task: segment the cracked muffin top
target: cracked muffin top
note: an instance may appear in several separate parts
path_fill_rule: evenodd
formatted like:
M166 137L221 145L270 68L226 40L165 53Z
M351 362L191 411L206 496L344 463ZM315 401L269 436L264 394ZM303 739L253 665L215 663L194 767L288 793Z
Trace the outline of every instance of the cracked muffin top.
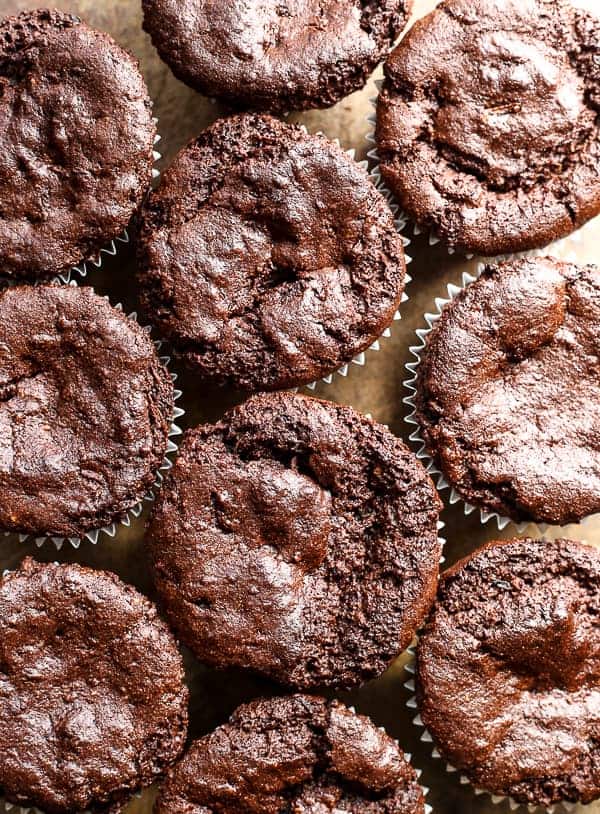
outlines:
M442 757L468 777L475 787L525 803L545 808L559 802L588 803L600 797L600 768L598 759L600 733L600 551L574 541L520 539L488 544L442 575L438 596L420 638L417 656L417 699L421 717Z
M139 282L142 311L173 344L177 353L205 378L249 391L292 388L333 372L369 346L391 322L403 294L405 271L403 245L387 203L359 165L330 140L267 116L241 115L218 121L181 151L144 207L139 243Z
M0 276L32 280L61 274L86 259L94 258L105 244L120 235L138 207L151 181L155 130L148 93L136 62L106 34L91 29L76 17L59 11L33 10L0 21Z
M410 217L423 227L434 229L451 249L490 255L536 248L566 235L600 212L600 20L562 0L445 0L429 15L417 23L385 62L385 80L377 108L377 143L383 177Z
M138 790L155 782L180 755L186 741L188 692L184 682L183 662L172 634L145 597L110 573L72 565L41 564L27 558L17 570L0 577L0 788L6 801L27 808L35 806L48 814L72 814L76 812L119 812Z
M154 582L170 622L200 660L218 667L241 666L301 690L321 686L352 687L380 674L410 642L435 595L441 550L436 528L441 505L429 476L413 454L385 428L347 407L287 393L258 395L226 414L221 423L199 427L186 433L178 457L157 498L149 521L147 541Z
M238 708L229 721L205 737L193 743L184 757L170 772L156 802L155 814L186 814L192 810L200 814L308 814L316 812L322 814L423 814L425 810L423 795L414 770L395 742L367 718L352 711L337 701L302 695L295 695L251 702Z
M417 372L416 414L427 448L451 485L470 503L516 520L567 524L600 510L600 341L597 330L600 319L600 271L594 266L577 266L549 258L535 258L487 266L478 280L470 284L443 308L442 315L428 335Z
M173 407L173 386L168 372L159 359L151 338L141 327L88 288L50 285L12 287L0 293L0 530L74 538L111 523L143 498L150 488L166 452Z
M179 78L202 93L220 98L236 107L277 112L330 106L362 86L404 27L413 0L249 0L229 0L225 3L212 0L143 0L144 25L161 57Z

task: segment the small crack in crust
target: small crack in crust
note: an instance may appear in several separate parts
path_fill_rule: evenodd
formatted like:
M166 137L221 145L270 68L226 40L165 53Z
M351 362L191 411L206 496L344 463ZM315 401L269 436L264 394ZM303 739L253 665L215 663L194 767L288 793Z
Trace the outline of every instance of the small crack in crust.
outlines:
M387 430L345 407L289 394L257 396L227 414L222 423L198 427L186 434L177 460L158 497L149 522L147 541L154 581L170 621L200 660L221 667L237 665L260 672L300 690L322 686L352 687L382 673L411 640L435 594L441 549L436 526L441 505L429 477L411 452Z
M589 803L600 797L600 554L596 549L575 541L521 539L490 543L443 574L438 595L420 639L417 656L417 698L421 717L443 758L467 776L474 786L525 803L546 807L562 801Z
M278 112L330 106L365 84L367 79L405 26L413 0L253 0L249 3L236 0L218 4L210 0L143 0L144 25L161 57L180 79L206 95L218 97L238 108Z
M40 564L28 557L17 570L0 578L0 788L7 801L28 808L34 805L48 814L68 814L90 810L96 814L117 814L137 790L154 783L181 754L186 741L188 692L184 682L183 662L172 634L145 597L110 573L72 565Z
M284 124L269 116L244 115L218 121L181 151L144 207L139 243L139 279L141 306L146 316L174 346L178 354L207 379L249 391L284 389L304 384L332 372L366 349L392 321L404 289L405 265L402 241L387 203L363 171L349 156L323 136L307 135L300 127Z
M187 814L192 811L208 814L341 814L424 814L424 798L415 773L396 743L364 716L356 714L338 702L311 696L295 695L256 701L239 707L228 722L209 735L193 743L184 758L173 768L157 799L155 814Z
M376 136L383 177L409 215L420 225L436 230L450 248L487 255L508 253L542 246L567 235L600 211L600 20L562 0L446 0L429 15L417 23L385 63L386 77L378 103Z
M441 317L427 336L417 373L416 414L426 445L445 477L466 501L516 520L565 524L600 511L600 346L597 327L600 319L600 273L595 266L579 267L547 257L491 265L444 308Z
M96 256L100 249L123 232L151 183L155 130L148 93L136 61L107 35L90 28L73 15L57 11L37 10L4 19L0 26L0 272L5 277L33 280L63 273L82 261Z

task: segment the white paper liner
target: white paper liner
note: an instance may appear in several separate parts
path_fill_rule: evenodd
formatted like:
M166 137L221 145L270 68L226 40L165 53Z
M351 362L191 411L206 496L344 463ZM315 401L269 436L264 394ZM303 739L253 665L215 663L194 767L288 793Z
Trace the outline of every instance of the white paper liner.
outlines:
M367 348L336 370L319 379L301 386L313 391L320 382L331 384L336 376L346 377L352 364L362 367L367 363L367 351L379 352L381 340L391 337L391 328L394 322L401 319L401 314L398 308L394 313L391 322L377 339ZM376 188L385 199L394 217L394 222L405 249L410 245L410 239L403 233L407 223L407 218L399 211L399 207L394 201L391 191L386 188L380 177L369 170L369 164L368 159L355 163L367 172ZM400 304L407 302L409 298L406 292L406 288L411 281L411 276L406 272L404 283L404 289L400 300ZM355 162L356 149L352 148L344 151ZM407 268L412 259L406 252L404 257ZM339 139L332 139L333 143L342 148ZM305 133L310 133L304 125L298 124ZM314 135L326 135L319 131Z
M17 535L21 543L33 538L38 548L48 541L52 542L59 551L66 542L76 549L86 540L95 546L102 534L112 537L116 534L118 525L129 527L132 519L139 517L143 510L144 501L154 501L155 490L161 485L163 478L163 473L171 468L173 463L170 457L178 449L177 444L170 439L182 435L182 430L175 422L184 415L185 411L181 408L174 406L173 414L170 420L170 428L168 434L167 446L162 463L155 474L155 480L152 486L139 502L127 510L122 519L117 520L106 526L88 531L83 537L66 537L49 535L35 536L31 534L3 531L4 536ZM152 340L161 361L168 369L172 357L159 354L165 343L161 340ZM174 402L181 398L182 390L174 389ZM127 315L128 319L137 323L137 313L133 312ZM174 385L178 377L177 374L167 370ZM150 326L141 326L143 331L150 335L152 330ZM123 305L119 303L115 306L115 310L123 311ZM68 285L78 286L73 279ZM105 296L102 298L109 302L109 297Z
M374 146L366 153L373 165L370 173L379 184L383 181L379 166L380 162L375 134L376 128L376 116L378 96L374 96L369 99L374 110L367 117L367 121L370 127L366 137L367 141ZM572 239L581 244L585 239L585 229L592 221L588 221L573 232L539 249L526 250L521 252L511 253L511 256L534 256L540 252L553 255L564 250L566 244ZM428 235L428 242L430 247L444 242L433 228L422 227L412 220L408 214L399 210L399 217L403 219L407 227L416 236L423 234ZM444 244L448 255L460 254L469 260L475 257L475 253L458 252L453 248ZM502 255L490 255L485 258L488 263L498 261ZM377 79L375 83L379 95L384 83L383 79Z
M476 796L487 795L494 804L501 804L507 800L511 811L519 810L527 811L531 814L540 814L545 811L549 814L561 814L565 812L573 812L578 808L589 810L594 803L587 805L565 801L547 807L521 803L510 797L495 794L479 787L475 787L466 775L459 774L459 781L461 785L469 785ZM416 688L414 676L416 669L416 643L407 649L411 656L405 667L406 672L412 677L404 683L404 687L409 691L410 695L406 705L412 712L417 711L412 723L422 731L420 739L423 743L431 744L432 757L443 762L447 773L458 773L457 769L446 761L435 746L433 738L421 719L416 698Z
M436 483L438 491L450 489L449 503L453 505L460 501L464 506L464 514L469 515L478 508L464 499L456 489L450 485L427 448L416 415L416 396L418 369L426 345L427 337L440 317L444 307L460 294L460 292L479 277L486 266L523 255L514 255L495 258L477 264L474 275L467 272L463 272L461 285L447 284L447 297L435 297L435 312L425 313L424 318L428 327L417 329L416 333L419 344L410 346L409 351L416 360L405 364L410 377L402 382L411 394L403 398L403 403L410 407L410 412L403 420L414 428L408 439L419 446L416 453ZM504 515L479 507L480 519L483 525L494 519L499 530L504 530L510 523L514 524L519 535L529 528L531 536L546 537L550 529L565 529L578 524L571 523L561 526L557 524L539 523L532 521L518 522ZM552 255L561 260L575 263L579 262L566 241L561 245L562 251ZM596 521L600 515L594 514L581 519L580 524ZM528 255L543 257L549 254L546 249L540 249Z
M30 281L26 279L0 277L0 287L4 288L25 285L47 284L51 282L65 284L85 279L92 268L97 269L101 269L103 262L103 255L114 256L118 253L118 244L128 244L130 241L128 230L125 228L121 234L102 248L96 256L83 261L78 265L71 268L64 272L53 277L43 278L34 281Z

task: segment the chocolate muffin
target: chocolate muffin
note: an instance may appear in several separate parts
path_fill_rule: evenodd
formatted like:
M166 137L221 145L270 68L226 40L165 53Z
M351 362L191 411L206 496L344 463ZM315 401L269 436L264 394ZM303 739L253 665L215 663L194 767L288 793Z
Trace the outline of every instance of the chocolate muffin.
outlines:
M324 136L308 135L304 129L264 116L244 115L218 121L180 152L144 208L139 244L141 303L146 317L172 342L178 354L207 379L252 391L288 388L307 383L336 370L372 344L392 320L403 293L405 270L403 245L387 203L359 165Z
M337 701L303 695L257 700L239 707L228 722L209 735L193 743L184 757L170 772L156 802L154 814L183 814L190 811L229 814L307 814L311 812L351 812L355 814L422 814L425 810L423 793L414 770L395 742L367 718L352 711Z
M121 234L140 203L151 181L155 132L148 93L136 61L105 34L91 29L75 16L59 11L33 10L0 21L0 271L3 277L36 279L64 273L83 260L94 258L105 244Z
M188 691L185 686L182 660L173 637L148 600L111 573L70 565L39 564L27 558L16 572L7 572L0 580L0 790L6 801L26 807L36 806L48 814L71 814L75 812L118 812L137 790L154 782L181 754L186 740Z
M513 252L542 246L567 235L600 212L600 20L565 0L445 0L432 13L417 23L386 61L384 85L378 102L376 137L383 178L411 218L423 227L434 229L451 249L488 255Z
M480 277L443 308L441 317L428 335L417 372L416 416L428 449L447 480L465 500L518 521L534 521L561 524L578 521L586 515L600 511L600 382L598 325L600 321L600 272L595 266L577 266L549 258L535 258L487 266Z
M139 502L152 485L167 448L174 394L170 376L159 359L152 341L141 327L88 288L42 285L34 287L16 286L0 293L0 528L7 531L75 537L113 522Z
M221 423L199 427L186 433L177 462L165 480L149 521L147 542L155 584L172 625L199 659L216 667L243 666L302 690L323 685L350 687L380 674L408 644L422 621L435 594L441 549L436 526L441 505L430 479L413 454L385 428L347 407L287 393L257 396L226 414Z
M144 25L160 55L177 77L200 92L222 99L236 107L275 111L328 107L364 85L367 79L404 27L413 0L257 0L214 3L209 0L143 0Z
M546 806L563 801L588 803L600 796L600 769L597 746L600 736L600 629L600 551L576 542L523 539L489 544L444 573L436 602L420 639L417 657L417 698L421 717L442 756L468 777L473 784L495 794L509 796L521 803Z

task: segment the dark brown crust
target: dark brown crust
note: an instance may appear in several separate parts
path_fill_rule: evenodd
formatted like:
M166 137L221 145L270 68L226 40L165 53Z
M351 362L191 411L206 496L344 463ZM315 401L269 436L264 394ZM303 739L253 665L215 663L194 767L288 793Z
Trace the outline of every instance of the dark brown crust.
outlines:
M174 346L177 353L205 378L249 391L284 389L307 383L333 372L365 349L390 325L404 289L405 265L402 241L387 203L362 170L349 156L325 137L309 135L298 126L284 124L269 116L241 115L218 121L180 152L144 208L139 243L141 304L144 314Z
M269 110L273 112L328 107L364 85L366 80L405 26L413 0L259 0L243 4L234 0L224 3L212 3L207 0L143 0L144 25L160 55L177 77L199 91L243 109Z
M579 267L549 258L535 258L487 266L478 281L471 284L444 308L441 317L427 337L417 375L416 414L427 448L448 481L468 502L518 521L531 521L566 524L600 511L600 380L597 360L600 354L600 271L594 266Z
M173 636L147 599L112 574L72 565L41 564L27 558L18 570L0 578L0 795L10 802L25 807L36 806L48 814L71 814L89 809L95 812L119 811L137 790L154 782L180 756L186 740L188 691L184 683L183 663Z
M392 433L349 408L287 393L257 396L227 414L220 424L202 426L185 434L178 459L159 495L150 519L147 540L155 583L171 623L200 660L219 667L235 665L258 671L299 690L324 686L351 687L380 674L407 645L426 614L436 590L440 549L436 525L441 505L429 477L414 456Z
M172 770L157 799L154 814L277 814L290 811L299 814L347 812L351 814L424 814L424 798L415 773L396 743L367 718L353 712L338 702L310 696L296 695L252 702L237 709L228 723L192 744L186 755Z
M451 249L493 255L540 247L572 232L600 211L600 19L574 8L568 0L445 0L428 16L418 21L385 63L386 79L378 102L376 135L382 176L410 217L423 227L434 229Z
M521 539L488 544L450 569L442 576L438 597L419 641L417 664L417 695L421 717L442 756L468 777L475 786L522 802L546 807L561 801L588 803L600 796L600 709L597 701L600 690L600 553L594 548L569 540L544 541Z
M150 185L155 131L148 93L136 61L106 34L92 30L73 15L58 11L34 10L0 21L0 230L0 271L3 277L33 280L66 272L81 261L96 256L101 248L122 233Z
M19 286L0 292L0 528L16 532L76 537L115 521L143 498L153 483L166 451L173 408L173 386L168 372L159 359L151 339L141 327L88 288L46 285L33 287Z

